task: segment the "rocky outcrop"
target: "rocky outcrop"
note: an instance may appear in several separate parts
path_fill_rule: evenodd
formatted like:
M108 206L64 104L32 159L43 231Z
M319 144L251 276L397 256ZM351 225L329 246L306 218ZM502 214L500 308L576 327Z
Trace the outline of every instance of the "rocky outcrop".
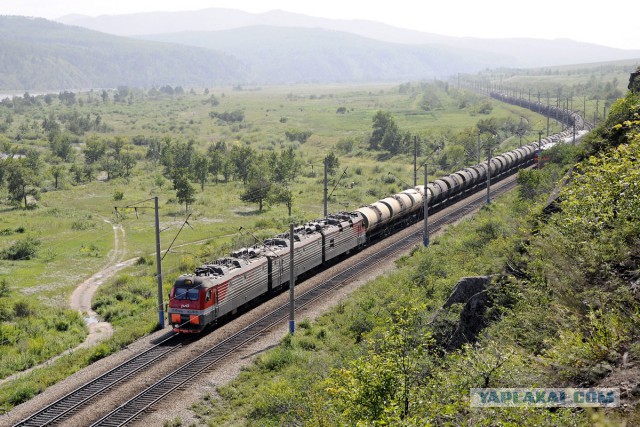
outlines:
M469 277L463 278L457 282L447 300L443 306L445 309L456 303L466 303L475 295L485 290L487 284L491 282L493 276L479 276L475 277Z
M634 93L640 92L640 66L636 71L631 73L630 76L628 88L631 92L636 92Z
M475 341L478 334L487 324L486 320L484 315L490 303L489 297L487 291L487 287L491 282L494 276L481 276L477 277L470 277L464 278L457 282L451 294L442 308L446 309L453 304L460 303L464 304L457 327L446 346L448 350L453 350L459 348L466 343Z

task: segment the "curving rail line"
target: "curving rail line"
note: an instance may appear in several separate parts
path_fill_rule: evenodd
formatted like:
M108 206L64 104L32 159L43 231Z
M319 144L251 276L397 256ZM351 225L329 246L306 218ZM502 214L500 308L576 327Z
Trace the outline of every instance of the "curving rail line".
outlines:
M73 391L32 415L16 424L15 427L22 426L26 427L47 425L59 422L72 415L79 409L89 403L97 396L113 387L135 373L145 368L155 361L181 347L186 340L184 336L173 334L161 342L119 365L97 378Z

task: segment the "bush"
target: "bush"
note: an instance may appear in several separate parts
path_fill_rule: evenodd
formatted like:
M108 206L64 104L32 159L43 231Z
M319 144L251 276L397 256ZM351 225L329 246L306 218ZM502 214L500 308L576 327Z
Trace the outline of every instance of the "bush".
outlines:
M260 369L264 371L272 371L274 372L279 371L294 361L294 357L293 352L289 349L281 347L277 347L261 357L258 361L257 364Z
M89 363L92 363L110 355L113 351L110 346L106 343L102 343L94 347L94 348L91 355L89 357Z
M72 230L78 231L82 231L90 229L96 228L96 224L94 222L84 219L80 219L74 221L71 226Z
M32 313L32 311L28 303L24 301L19 301L15 303L14 308L14 312L15 316L19 318L26 317L30 316Z
M0 259L9 260L28 260L33 258L36 256L37 248L41 243L39 240L31 237L27 238L16 242L8 248L0 251Z
M318 348L316 342L311 339L303 338L298 341L298 346L302 349L306 351L314 351Z
M4 278L0 280L0 298L8 296L11 292L8 282L5 278Z

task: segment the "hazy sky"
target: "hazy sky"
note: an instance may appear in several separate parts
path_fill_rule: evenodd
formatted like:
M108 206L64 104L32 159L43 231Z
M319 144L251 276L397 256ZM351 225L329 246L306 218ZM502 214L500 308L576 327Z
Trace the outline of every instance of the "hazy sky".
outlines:
M237 9L255 13L277 9L319 17L343 19L364 19L382 22L399 27L446 35L488 38L527 37L547 39L564 38L627 49L640 49L640 27L635 20L638 8L634 0L611 0L596 3L584 1L560 0L538 0L531 2L522 2L511 0L397 0L390 1L362 0L175 0L0 0L0 14L11 15L38 16L52 19L73 13L95 16L106 14L121 14L148 11L162 11L195 10L214 7Z

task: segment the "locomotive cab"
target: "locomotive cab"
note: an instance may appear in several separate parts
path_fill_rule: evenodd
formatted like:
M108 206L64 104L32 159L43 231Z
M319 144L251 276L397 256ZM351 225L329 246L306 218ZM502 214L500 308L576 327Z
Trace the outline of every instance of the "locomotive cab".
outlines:
M174 285L169 295L169 308L168 313L169 321L175 332L190 332L194 333L201 332L207 323L205 316L205 309L212 306L214 302L211 290L189 278L180 277Z

